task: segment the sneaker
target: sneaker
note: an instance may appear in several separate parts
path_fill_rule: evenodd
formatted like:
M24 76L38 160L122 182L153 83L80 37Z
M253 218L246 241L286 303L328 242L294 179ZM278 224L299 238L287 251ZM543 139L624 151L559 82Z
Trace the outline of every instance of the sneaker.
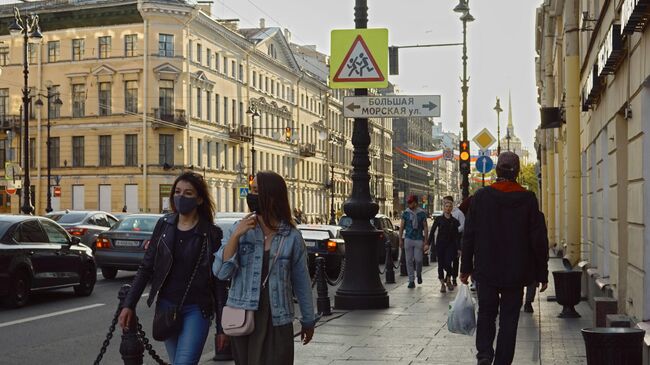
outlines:
M523 311L527 313L533 313L534 311L533 307L531 302L526 302L524 305Z
M443 283L442 283L440 291L442 293L446 293L446 285Z
M422 281L422 277L423 276L419 275L418 274L417 279L418 284L422 284L423 280Z
M409 282L408 286L406 287L411 288L415 288L415 283L413 282Z
M453 291L454 289L454 287L452 283L450 278L448 278L446 282L447 289L450 291Z
M458 286L456 278L453 278L452 281L453 286L456 287Z
M478 360L477 365L492 365L492 361L488 359L484 358Z

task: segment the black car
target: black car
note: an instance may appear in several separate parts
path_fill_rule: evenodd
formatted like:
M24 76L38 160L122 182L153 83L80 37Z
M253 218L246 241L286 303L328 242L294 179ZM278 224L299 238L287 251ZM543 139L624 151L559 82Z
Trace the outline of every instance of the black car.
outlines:
M399 253L399 231L393 224L391 220L388 216L381 214L377 214L374 219L371 220L371 224L378 230L382 231L379 238L377 250L378 262L382 264L385 263L386 254L385 244L390 242L391 250L391 254L393 261L398 259ZM352 223L352 218L344 215L340 219L338 225L344 228L348 228Z
M108 231L100 233L97 238L95 252L95 258L97 262L97 266L101 269L102 275L105 279L113 279L116 277L118 270L136 271L141 263L149 243L156 224L163 214L130 214Z
M94 245L96 241L98 234L108 230L120 220L108 212L96 211L80 211L66 210L49 213L45 216L55 221L72 235L80 238L82 243L94 250Z
M53 221L45 217L14 215L0 215L0 297L7 306L14 307L23 307L28 301L31 293L43 290L73 287L75 294L79 296L87 296L92 293L96 280L97 269L91 249L81 243L78 237L70 236L63 228Z
M326 270L328 275L331 279L335 279L338 275L340 271L342 261L345 256L345 243L340 234L341 227L333 225L306 224L297 226L301 233L305 242L307 248L310 273L314 273L315 265L315 258L320 256L326 258Z

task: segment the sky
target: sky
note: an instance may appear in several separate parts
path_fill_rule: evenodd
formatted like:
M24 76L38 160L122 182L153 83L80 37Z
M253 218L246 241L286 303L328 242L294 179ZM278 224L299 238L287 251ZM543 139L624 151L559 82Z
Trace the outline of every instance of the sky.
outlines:
M469 88L468 97L468 133L470 140L483 128L488 128L496 138L497 115L493 109L498 96L501 100L501 137L505 136L509 91L512 96L512 109L515 134L521 138L525 147L533 151L534 131L539 122L539 112L535 81L535 57L534 42L535 10L543 0L472 0L470 4L470 12L476 20L468 25L467 39ZM294 43L316 45L319 51L329 54L331 29L354 29L354 0L213 0L213 16L220 18L239 18L241 28L259 27L259 19L264 18L267 26L275 26L289 29ZM389 76L389 81L397 85L403 95L441 95L441 117L436 119L442 121L444 130L455 132L460 130L462 103L461 81L462 73L462 46L400 49L400 76ZM368 28L387 28L389 32L389 45L399 46L421 44L462 43L462 22L453 10L459 0L368 0L369 12ZM1 5L16 1L0 0Z
M535 10L542 0L506 0L470 1L470 12L476 20L468 25L467 39L469 88L468 95L468 135L471 140L482 128L488 128L496 138L497 118L494 108L497 96L501 99L501 137L505 137L507 119L508 93L511 92L514 131L529 151L533 152L534 131L539 122L539 111L535 81L535 54L534 43ZM260 18L265 18L266 26L276 26L289 29L294 43L316 45L319 51L329 54L331 29L354 29L354 0L292 0L214 0L213 15L219 18L240 18L240 27L258 27ZM436 119L442 121L444 130L455 132L460 130L462 103L461 81L462 73L462 46L400 49L399 56L400 76L389 76L389 81L397 85L402 94L441 95L441 117ZM400 45L462 43L462 22L453 10L459 0L368 0L369 14L368 28L389 28L389 45Z

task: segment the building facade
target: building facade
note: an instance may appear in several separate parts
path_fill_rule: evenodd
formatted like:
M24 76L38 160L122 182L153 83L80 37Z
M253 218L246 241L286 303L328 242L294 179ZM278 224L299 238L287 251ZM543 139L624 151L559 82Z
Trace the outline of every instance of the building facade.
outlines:
M611 296L618 299L618 312L627 314L640 326L650 319L650 228L650 183L650 142L647 137L650 132L650 67L645 61L650 55L650 33L646 26L646 10L650 1L595 1L564 1L550 0L543 3L537 10L536 39L537 57L537 81L543 120L537 134L536 145L541 165L541 206L547 217L550 243L573 265L581 261L588 264L593 290L589 290L589 296Z
M19 5L24 13L29 7L38 12L44 37L42 42L29 47L31 104L49 90L60 97L63 105L40 109L30 108L30 159L36 214L42 214L46 208L48 152L46 133L49 113L51 132L49 160L52 168L52 185L61 187L52 199L53 209L99 209L107 211L156 212L168 209L171 184L181 171L190 169L203 174L210 187L219 211L241 211L246 209L241 189L247 186L248 176L260 170L273 170L284 176L287 181L292 206L301 209L309 223L326 219L330 204L330 165L335 165L335 203L337 210L351 191L349 173L352 157L352 121L342 118L342 93L330 91L321 76L300 66L284 31L266 27L262 19L257 29L239 29L235 20L219 20L212 16L209 7L178 1L152 0L119 0L115 1L73 1L40 2ZM0 164L20 165L22 38L9 36L6 26L13 15L12 7L1 7L0 13L0 126L7 132L0 139ZM0 186L3 211L17 213L20 198L7 196L6 186ZM393 182L385 178L384 186Z

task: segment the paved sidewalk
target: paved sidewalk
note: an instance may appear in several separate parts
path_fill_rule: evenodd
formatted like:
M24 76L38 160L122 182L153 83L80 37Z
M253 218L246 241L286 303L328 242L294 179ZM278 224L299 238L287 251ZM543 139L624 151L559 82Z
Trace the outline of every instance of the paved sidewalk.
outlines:
M297 338L295 345L295 363L312 365L329 364L381 365L418 364L476 364L475 355L474 337L452 334L446 330L447 309L456 292L440 294L436 267L434 263L425 269L423 285L419 285L414 289L408 289L406 277L400 277L397 269L397 284L384 284L390 296L390 308L382 310L365 310L341 311L334 309L332 316L325 317L318 323L312 343L303 347ZM586 364L585 351L580 329L591 325L592 311L584 301L575 308L583 317L578 319L560 319L556 317L562 307L555 302L547 302L547 296L554 295L552 274L548 290L536 299L534 314L522 313L520 317L517 346L514 364L558 364L569 365ZM233 362L212 362L212 353L203 357L201 364L233 364ZM560 259L550 259L550 271L561 269ZM334 292L330 291L332 306Z

